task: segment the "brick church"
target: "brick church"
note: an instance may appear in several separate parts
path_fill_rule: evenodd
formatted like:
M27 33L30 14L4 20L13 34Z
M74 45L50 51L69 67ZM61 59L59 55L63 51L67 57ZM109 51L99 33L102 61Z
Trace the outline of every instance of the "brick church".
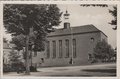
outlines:
M81 26L71 27L69 21L68 22L69 16L69 14L66 10L66 13L64 15L65 22L64 23L64 28L59 29L55 29L55 31L48 34L47 39L48 40L46 44L46 50L44 52L38 53L34 56L32 61L33 65L40 66L58 66L75 65L83 65L90 64L90 57L94 51L94 48L97 43L98 42L103 40L103 39L107 41L107 37L103 32L98 29L93 25L85 25Z

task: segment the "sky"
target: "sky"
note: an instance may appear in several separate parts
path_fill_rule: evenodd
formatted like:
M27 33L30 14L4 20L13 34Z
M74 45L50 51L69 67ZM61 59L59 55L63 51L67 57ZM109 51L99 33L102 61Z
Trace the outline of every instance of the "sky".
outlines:
M80 26L85 25L92 24L107 35L108 37L108 42L114 49L117 45L116 44L116 37L117 31L116 31L111 28L115 27L107 23L111 22L112 18L113 19L115 18L109 13L109 9L111 9L112 10L114 5L108 5L108 7L91 7L93 6L89 7L83 7L78 4L72 4L62 5L63 4L57 6L59 7L61 11L65 13L66 9L70 15L70 17L69 21L71 25L71 27ZM59 27L63 27L63 24L64 20L62 17L62 21L63 21Z
M113 19L113 16L109 13L109 9L113 9L113 6L115 5L110 5L107 7L83 7L78 4L58 4L58 8L59 7L61 12L65 13L66 9L70 15L70 19L69 20L71 27L80 26L85 25L92 24L107 35L108 37L108 42L114 49L116 46L116 37L117 31L116 31L112 29L113 26L109 25L111 24L107 24ZM10 34L6 34L5 32L5 28L4 30L4 34L3 36L9 40L11 39L11 38ZM62 14L61 21L63 22L57 27L59 28L63 28L64 19Z

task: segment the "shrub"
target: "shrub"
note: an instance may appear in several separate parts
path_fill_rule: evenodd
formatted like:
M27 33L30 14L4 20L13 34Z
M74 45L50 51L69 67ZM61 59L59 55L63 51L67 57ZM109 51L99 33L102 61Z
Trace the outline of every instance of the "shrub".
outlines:
M37 70L37 68L33 66L30 66L30 71L32 72L36 72Z

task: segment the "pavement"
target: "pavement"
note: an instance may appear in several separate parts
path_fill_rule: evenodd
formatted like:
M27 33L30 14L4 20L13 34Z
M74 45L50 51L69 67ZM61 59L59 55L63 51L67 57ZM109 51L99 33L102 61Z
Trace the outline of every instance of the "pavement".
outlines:
M39 72L31 72L30 75L26 75L29 77L29 76L36 77L91 77L89 76L96 77L112 77L110 76L115 77L116 75L116 64L114 63L110 63L108 64L100 64L94 65L96 64L92 65L78 66L74 66L58 67L54 67L38 68L37 71ZM18 74L15 72L11 72L9 73L4 73L4 77L13 76L27 76L23 74L25 73L19 74Z

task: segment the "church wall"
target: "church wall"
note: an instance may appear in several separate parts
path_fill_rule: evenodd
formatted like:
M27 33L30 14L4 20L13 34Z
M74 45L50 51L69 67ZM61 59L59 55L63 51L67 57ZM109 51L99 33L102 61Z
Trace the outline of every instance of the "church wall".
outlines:
M104 39L107 43L108 41L107 36L102 32L101 33L101 41Z
M50 42L50 58L45 58L45 62L44 62L43 66L57 66L72 65L81 65L90 64L90 62L88 60L88 53L93 53L93 48L94 48L96 43L101 40L101 33L99 32L94 32L92 33L78 34L70 36L72 35L63 36L51 37L48 38L48 39ZM76 52L77 54L76 58L73 58L73 64L69 64L70 60L72 56L72 39L76 39ZM68 39L69 39L69 51L70 55L67 59L65 56L65 52L66 54L65 49L65 40ZM58 41L61 40L62 40L62 48L63 54L62 58L59 58L58 55L58 50L59 52L58 45ZM56 42L56 58L52 58L52 52L53 54L52 48L53 50L52 41L55 40ZM94 38L94 40L92 43L91 38Z
M40 51L42 52L37 52L36 56L33 51L32 54L32 59L30 61L30 66L31 64L32 63L32 66L37 66L38 67L42 66L42 63L44 63L45 53L45 51ZM43 59L43 60L42 61L42 59ZM32 62L31 62L31 61L32 61Z

